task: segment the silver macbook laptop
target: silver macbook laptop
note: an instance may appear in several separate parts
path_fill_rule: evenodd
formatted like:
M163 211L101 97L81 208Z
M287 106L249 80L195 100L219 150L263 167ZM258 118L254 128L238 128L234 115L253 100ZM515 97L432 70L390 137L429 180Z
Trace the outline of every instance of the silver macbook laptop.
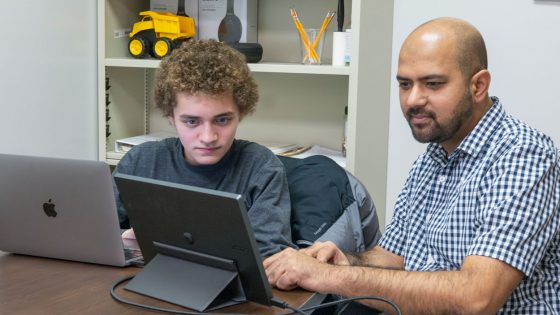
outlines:
M80 160L0 154L0 250L14 253L117 266L124 266L142 258L137 257L126 260L112 187L111 173L107 163L100 161Z

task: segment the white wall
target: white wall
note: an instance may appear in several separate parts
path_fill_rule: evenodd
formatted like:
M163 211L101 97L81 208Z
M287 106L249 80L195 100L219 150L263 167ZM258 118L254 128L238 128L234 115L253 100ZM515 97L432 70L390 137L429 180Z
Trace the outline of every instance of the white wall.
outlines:
M47 1L27 0L2 0L0 5L2 13L0 24L2 30L2 43L0 50L0 152L91 159L97 159L97 67L96 0L51 0Z
M424 150L426 146L415 142L399 108L398 91L395 76L397 69L397 59L400 46L407 35L417 26L430 19L443 16L451 16L465 19L477 27L484 37L486 42L489 60L489 69L492 75L490 94L499 97L509 113L543 131L553 138L558 147L560 144L560 0L535 1L531 0L468 0L395 0L393 39L392 73L394 82L392 86L391 97L388 179L386 219L388 223L392 215L395 201L412 163Z

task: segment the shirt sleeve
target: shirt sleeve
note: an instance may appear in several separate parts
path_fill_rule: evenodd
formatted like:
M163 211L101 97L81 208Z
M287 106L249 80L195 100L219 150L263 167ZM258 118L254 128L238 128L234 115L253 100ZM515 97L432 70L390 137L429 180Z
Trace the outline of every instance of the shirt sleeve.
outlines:
M119 162L115 168L112 175L112 179L113 189L120 226L121 229L126 229L130 228L129 218L128 217L127 212L123 205L115 180L114 176L119 173L124 174L132 174L131 170L134 164L133 161L133 155L130 150Z
M379 243L381 247L393 253L402 257L405 256L407 240L406 226L408 225L408 221L407 216L409 212L409 197L410 185L414 182L413 178L415 170L415 166L413 166L397 199L394 212L390 222L386 227L385 231Z
M282 250L288 247L296 247L292 242L290 222L290 215L291 211L288 184L285 171L280 161L276 163L266 163L254 177L254 185L250 193L252 197L252 203L248 210L248 216L252 226L256 240L262 256L269 256Z
M526 276L530 276L541 259L559 227L560 221L559 209L560 189L560 179L557 153L555 149L546 149L536 145L517 146L511 150L492 167L480 187L479 210L477 214L477 229L474 234L476 235L466 255L477 255L491 257L502 261L523 272Z

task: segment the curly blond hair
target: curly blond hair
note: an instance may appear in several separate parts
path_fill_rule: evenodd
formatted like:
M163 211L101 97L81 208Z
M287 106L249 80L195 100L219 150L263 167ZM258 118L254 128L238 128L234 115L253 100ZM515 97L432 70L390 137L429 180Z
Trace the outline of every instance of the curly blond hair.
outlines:
M203 95L216 96L231 91L242 118L254 111L258 100L257 85L246 63L244 55L226 44L212 40L191 40L184 43L180 48L174 49L170 55L162 60L156 76L155 91L155 104L162 112L165 117L173 117L173 110L176 106L176 93L184 92L191 95Z

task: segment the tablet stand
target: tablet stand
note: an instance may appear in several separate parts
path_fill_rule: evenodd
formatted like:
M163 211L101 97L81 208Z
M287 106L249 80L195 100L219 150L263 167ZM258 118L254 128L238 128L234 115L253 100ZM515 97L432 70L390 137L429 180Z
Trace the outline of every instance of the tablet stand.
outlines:
M234 261L200 253L193 251L157 242L153 242L157 252L156 256L126 285L125 289L189 308L200 312L245 302L246 298L241 284L236 265Z

